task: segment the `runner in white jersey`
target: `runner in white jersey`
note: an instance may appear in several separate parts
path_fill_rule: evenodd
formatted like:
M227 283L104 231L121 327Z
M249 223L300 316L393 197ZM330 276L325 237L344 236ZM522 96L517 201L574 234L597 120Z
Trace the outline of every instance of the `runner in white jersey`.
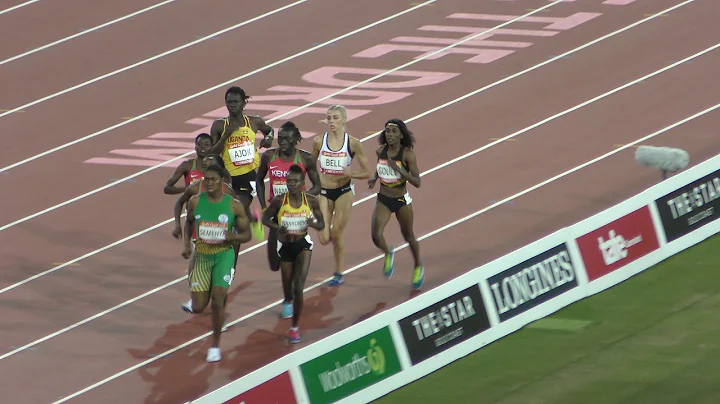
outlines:
M333 277L329 283L330 286L337 286L343 283L344 255L344 240L343 233L348 221L354 193L353 180L370 178L373 174L361 143L358 139L349 135L346 131L347 114L345 108L340 105L331 105L328 109L326 120L330 130L322 136L318 136L313 139L313 155L315 159L319 159L320 179L322 188L318 199L320 203L320 208L327 224L323 230L319 231L319 240L322 245L333 244L335 268ZM351 166L354 159L358 161L361 171L353 171Z

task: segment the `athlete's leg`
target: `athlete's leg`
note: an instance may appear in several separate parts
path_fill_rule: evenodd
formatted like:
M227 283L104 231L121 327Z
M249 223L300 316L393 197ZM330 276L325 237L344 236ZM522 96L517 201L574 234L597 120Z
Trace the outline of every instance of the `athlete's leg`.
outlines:
M322 195L318 195L318 200L319 204L326 226L322 230L318 231L319 240L321 245L325 245L329 244L330 240L330 235L331 227L330 225L332 222L334 210L334 202Z
M212 347L219 348L220 339L225 319L225 299L227 292L227 288L216 285L212 287L211 296L212 321L213 335L213 342Z
M212 270L214 262L213 256L211 256L200 254L195 254L195 265L189 277L192 302L191 307L193 313L202 313L209 303L211 287Z
M281 316L283 318L288 318L292 317L294 308L293 303L294 298L293 293L293 286L292 282L293 278L293 261L284 261L280 262L280 266L284 298Z
M391 278L394 268L394 251L389 248L384 237L384 230L392 214L392 212L379 200L377 199L371 221L371 234L373 243L385 253L384 268L384 274L387 278Z
M400 226L401 232L406 242L408 243L412 253L415 265L413 279L413 286L418 289L422 284L424 280L424 269L420 253L419 243L415 237L413 228L414 222L414 215L412 205L410 204L401 208L395 213Z
M293 327L297 328L304 304L303 293L304 287L309 270L312 256L312 250L302 250L297 256L293 265L292 282L293 290L295 298L294 299L294 310L292 322Z
M339 197L334 203L334 213L331 221L326 221L326 223L331 223L330 238L333 244L335 267L335 274L341 274L344 268L344 231L347 224L348 223L353 200L353 192L347 192Z
M271 271L276 271L280 268L280 264L277 247L277 231L271 227L268 232L267 249L267 253L268 261Z
M384 230L392 214L392 213L381 201L376 201L375 207L372 215L371 224L371 234L373 243L386 254L390 253L390 249L387 245L384 235Z
M214 264L212 272L211 283L212 287L211 292L212 323L213 331L213 341L212 346L208 352L207 361L212 362L219 361L221 357L219 346L225 318L225 306L227 291L234 280L235 270L233 266L232 267L234 251L230 249L214 255Z

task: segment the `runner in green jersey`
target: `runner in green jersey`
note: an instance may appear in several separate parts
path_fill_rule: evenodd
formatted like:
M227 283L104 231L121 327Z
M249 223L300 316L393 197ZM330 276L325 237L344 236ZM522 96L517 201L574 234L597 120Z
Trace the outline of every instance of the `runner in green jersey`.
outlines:
M213 343L207 354L207 362L215 362L221 359L219 344L224 322L224 304L227 290L232 282L235 274L234 264L235 254L232 243L237 242L241 243L250 241L252 235L249 222L244 206L238 201L222 191L222 168L216 165L206 168L203 184L206 191L192 197L188 203L184 238L185 246L182 256L188 260L192 253L191 234L193 225L197 234L196 253L196 262L190 277L193 313L201 313L211 300L213 333ZM234 223L237 233L231 232Z

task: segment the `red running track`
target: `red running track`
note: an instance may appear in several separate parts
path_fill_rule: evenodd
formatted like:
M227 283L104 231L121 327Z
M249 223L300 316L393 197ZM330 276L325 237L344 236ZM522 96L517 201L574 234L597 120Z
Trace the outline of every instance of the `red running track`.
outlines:
M316 287L306 295L306 309L301 325L303 344L291 347L284 343L289 322L278 317L281 292L278 275L267 270L264 245L242 254L228 309L230 320L249 315L223 335L223 361L206 365L207 337L165 356L165 352L209 332L209 315L188 316L178 307L188 294L180 243L170 236L171 225L151 227L170 218L174 199L161 193L162 186L180 160L155 169L149 168L192 149L192 137L223 112L222 96L227 84L137 120L131 119L413 7L409 2L315 0L304 2L202 42L0 118L0 130L6 134L0 166L28 161L0 172L0 187L23 196L4 199L0 238L0 316L0 387L13 402L47 403L73 396L69 403L174 403L193 399L286 354L414 297L410 291L411 261L407 250L397 255L397 274L389 282L382 278L379 261L361 265L379 254L368 236L374 198L355 206L348 226L346 263L353 271L340 288ZM390 116L408 119L416 135L419 166L423 173L478 148L484 150L425 174L421 188L412 190L417 236L431 234L420 243L427 270L423 291L608 207L660 181L659 173L636 166L631 147L438 233L447 224L717 104L720 85L710 76L719 59L713 50L659 73L654 72L715 45L720 31L714 19L720 7L709 1L695 0L543 66L516 74L682 2L678 0L638 0L622 7L597 0L556 4L430 61L425 54L502 23L550 4L544 0L475 2L468 0L440 0L233 82L253 96L248 112L261 114L276 127L291 118L307 136L324 131L321 120L328 103L344 103L351 111L350 133L365 140L365 152L371 157L377 141L371 136ZM3 87L0 108L11 110L292 3L273 0L240 8L221 0L210 5L181 0L0 66ZM0 16L2 29L17 33L1 53L4 59L157 3L136 1L95 9L78 0L66 0L64 9L75 13L62 24L54 20L59 2L42 1ZM719 114L713 111L641 143L685 148L694 165L720 152L714 129ZM316 247L307 287L322 283L332 272L331 248ZM323 101L316 100L388 69L392 73ZM508 77L512 78L418 118L411 118ZM403 243L395 222L389 223L386 234L390 243ZM357 201L371 194L362 183L356 183ZM143 170L147 172L103 189L97 189ZM63 147L67 143L98 132L96 136ZM277 115L309 104L313 104L277 119ZM29 21L43 21L44 30L34 28ZM37 158L32 157L58 146L62 148Z

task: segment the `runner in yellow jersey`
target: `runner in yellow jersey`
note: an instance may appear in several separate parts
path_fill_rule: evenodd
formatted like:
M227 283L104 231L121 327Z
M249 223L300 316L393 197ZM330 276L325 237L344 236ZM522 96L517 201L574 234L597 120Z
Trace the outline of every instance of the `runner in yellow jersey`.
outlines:
M407 189L407 182L419 189L421 182L415 154L413 150L414 144L414 136L403 121L398 119L389 119L379 137L380 147L376 152L378 159L375 176L367 182L370 189L374 188L376 181L380 180L381 184L372 218L371 229L373 243L385 253L384 276L389 279L392 275L394 270L394 250L388 246L384 237L384 230L391 216L395 214L403 237L410 247L414 261L414 269L412 282L413 288L417 289L421 287L424 281L424 266L420 255L419 244L415 237L413 228L414 216L412 206L412 200Z
M294 343L300 342L298 323L303 307L303 291L311 260L313 243L307 229L311 227L319 231L325 227L324 218L317 199L303 191L305 176L302 168L295 164L289 167L286 179L287 192L274 197L265 211L262 218L263 224L277 231L277 244L285 296L293 296L292 325L289 331L289 342ZM284 301L283 305L290 305L289 301ZM272 219L277 217L277 222Z
M196 263L190 276L192 300L192 312L201 313L211 300L212 311L213 343L207 354L207 362L213 362L221 360L220 339L224 323L225 300L227 292L235 276L233 242L248 242L252 237L247 216L241 203L222 191L222 168L214 164L206 169L203 181L205 191L192 197L188 203L185 229L183 257L189 259L193 250L191 243L192 226L197 232ZM233 225L238 229L238 234L231 231Z
M244 108L249 98L241 87L234 86L225 91L225 102L229 115L225 118L213 122L210 133L214 143L210 153L220 154L223 158L226 168L232 176L232 186L249 215L254 226L253 231L257 238L264 238L262 226L251 212L249 207L256 194L257 169L260 161L256 139L257 132L262 132L265 136L258 146L262 148L271 148L274 137L274 129L267 124L261 117L244 115Z

